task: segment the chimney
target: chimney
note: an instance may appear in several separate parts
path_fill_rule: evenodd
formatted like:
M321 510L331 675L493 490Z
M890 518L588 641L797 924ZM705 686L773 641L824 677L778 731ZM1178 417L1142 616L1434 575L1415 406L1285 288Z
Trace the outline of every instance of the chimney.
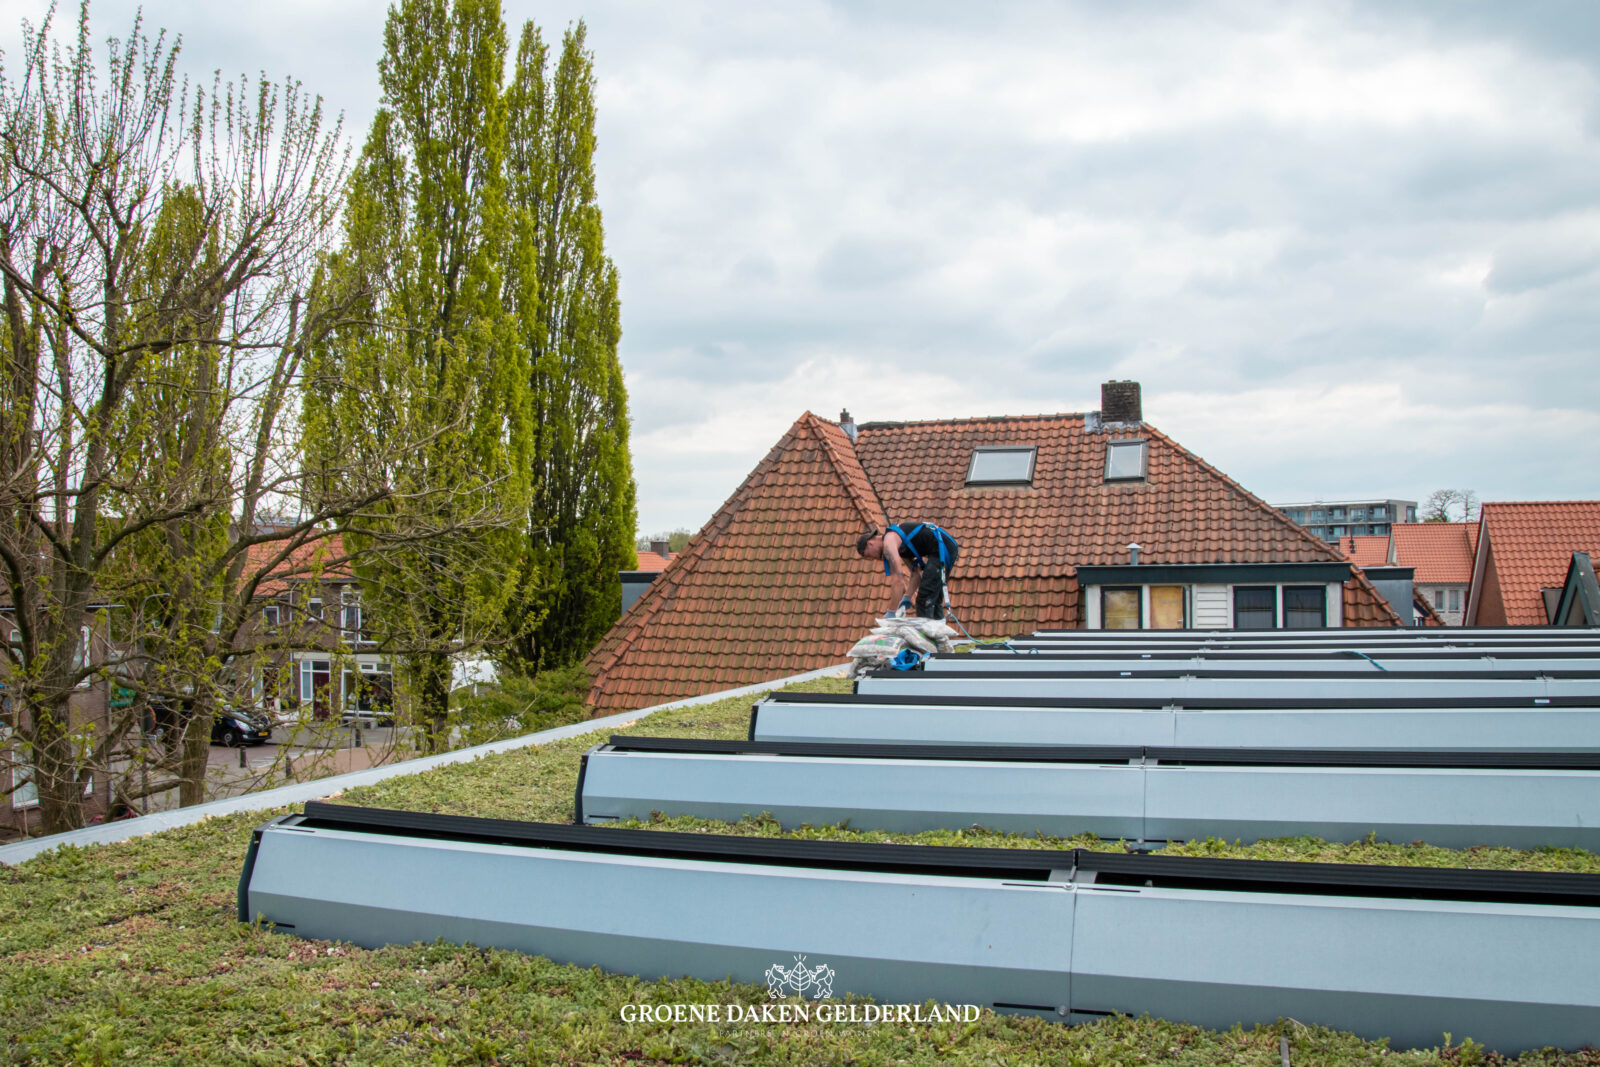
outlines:
M664 538L660 540L652 540L650 543L650 550L665 559L670 559L671 555L669 549L670 542Z
M1141 550L1141 546L1136 542L1127 545L1130 556L1130 564L1136 566L1139 564L1139 558Z
M847 409L842 409L839 419L839 424L841 429L854 445L858 436L858 429Z
M1102 384L1101 418L1103 422L1136 425L1142 423L1142 407L1140 386L1138 382L1130 380L1122 381L1113 380Z

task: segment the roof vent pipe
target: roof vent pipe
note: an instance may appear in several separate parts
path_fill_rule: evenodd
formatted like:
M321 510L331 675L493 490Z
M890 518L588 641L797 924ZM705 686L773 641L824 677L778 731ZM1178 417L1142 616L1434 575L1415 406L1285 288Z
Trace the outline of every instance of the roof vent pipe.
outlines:
M1141 547L1136 541L1127 546L1130 556L1130 564L1135 566L1139 565L1139 559Z
M842 409L839 420L840 427L853 444L856 442L858 435L858 429L847 409Z

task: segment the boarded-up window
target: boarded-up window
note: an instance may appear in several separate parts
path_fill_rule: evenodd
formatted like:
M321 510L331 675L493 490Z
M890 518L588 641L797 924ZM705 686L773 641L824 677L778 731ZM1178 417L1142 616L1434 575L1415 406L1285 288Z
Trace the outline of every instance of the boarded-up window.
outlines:
M1141 629L1141 590L1138 586L1131 588L1105 588L1102 592L1102 624L1104 629Z
M1150 590L1151 610L1151 629L1185 629L1185 607L1184 586L1151 586Z

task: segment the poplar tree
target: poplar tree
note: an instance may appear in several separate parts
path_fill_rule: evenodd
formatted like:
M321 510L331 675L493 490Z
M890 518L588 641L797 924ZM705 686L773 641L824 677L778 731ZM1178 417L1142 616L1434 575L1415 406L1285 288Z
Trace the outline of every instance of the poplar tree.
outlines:
M566 32L553 71L540 31L530 21L522 29L512 82L507 92L508 178L516 254L508 259L511 298L519 340L530 353L529 398L534 438L523 562L517 596L508 604L506 630L511 639L501 659L523 672L570 664L586 654L616 619L620 603L620 570L634 567L635 489L630 459L627 399L618 352L621 335L617 271L604 249L604 229L595 191L595 73L582 21Z
M348 539L363 554L358 574L382 643L401 654L412 692L426 719L431 747L439 747L448 731L452 655L490 640L517 575L515 521L526 510L529 451L527 355L506 305L507 258L515 255L505 185L506 109L502 85L507 43L498 0L403 0L389 12L379 70L383 97L350 186L344 250L328 270L360 278L349 286L371 294L366 325L338 331L319 354L306 401L304 436L316 467L356 467L384 463L396 493ZM382 443L396 435L417 443L405 456L386 452Z

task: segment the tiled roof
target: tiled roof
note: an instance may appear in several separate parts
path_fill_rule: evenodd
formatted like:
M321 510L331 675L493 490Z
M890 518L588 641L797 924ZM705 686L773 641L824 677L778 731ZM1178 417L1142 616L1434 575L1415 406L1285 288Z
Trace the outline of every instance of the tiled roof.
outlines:
M698 534L646 590L588 658L592 703L602 714L742 685L839 662L887 604L882 574L854 554L854 539L869 526L883 526L883 513L845 435L837 426L808 412L798 420Z
M1480 518L1486 532L1509 625L1544 625L1547 620L1540 589L1563 585L1574 550L1600 555L1600 500L1592 501L1507 502L1483 503Z
M1081 414L862 425L856 448L867 475L893 521L932 521L948 530L963 547L957 577L1014 579L1059 576L1065 566L1127 563L1127 544L1138 542L1143 563L1313 562L1342 559L1337 553L1210 465L1146 423L1136 430L1090 433ZM964 486L972 449L985 445L1038 448L1032 487ZM1148 441L1148 475L1143 481L1106 483L1103 476L1107 441L1137 438Z
M341 534L336 534L296 546L281 560L276 559L285 549L286 541L270 541L250 545L247 549L246 576L261 573L269 568L268 575L257 586L255 595L259 597L278 596L286 590L290 579L303 579L315 573L328 580L349 580L351 575L344 553Z
M837 425L808 413L798 420L694 539L657 578L588 658L592 703L599 714L744 685L839 662L885 606L889 592L880 568L855 556L852 542L866 527L885 525L885 506L894 521L933 521L958 538L962 552L951 583L952 613L972 634L987 637L1082 624L1076 565L1126 563L1128 542L1138 540L1145 563L1263 563L1344 561L1340 554L1152 427L1092 434L1077 414L860 426L855 446ZM965 476L974 446L1036 446L1035 476L1031 487L965 487ZM1399 625L1399 618L1358 570L1343 591L1347 625ZM1136 437L1148 441L1148 477L1141 482L1107 484L1103 477L1107 441Z
M1465 584L1471 582L1478 527L1476 522L1442 523L1399 523L1391 527L1397 565L1414 567L1414 581L1419 584L1448 583Z
M669 562L668 558L649 550L638 550L636 553L638 561L635 570L641 572L653 572L658 573L665 570Z
M1388 536L1370 535L1340 537L1338 544L1338 548L1342 555L1360 567L1382 567L1388 565L1389 541Z

